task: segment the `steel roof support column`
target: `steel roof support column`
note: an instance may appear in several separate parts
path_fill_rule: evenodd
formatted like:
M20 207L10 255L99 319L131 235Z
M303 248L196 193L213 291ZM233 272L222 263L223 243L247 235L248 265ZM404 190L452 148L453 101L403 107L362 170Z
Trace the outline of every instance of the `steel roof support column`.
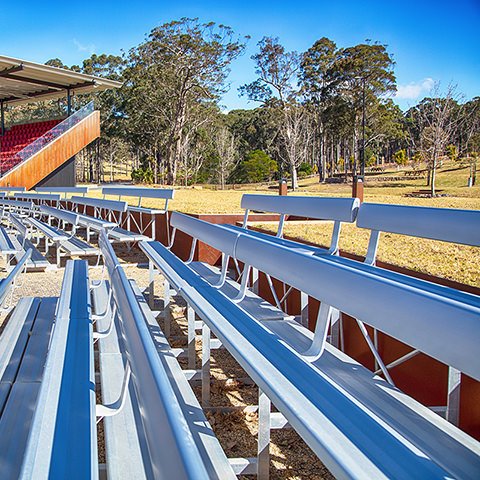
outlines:
M71 90L69 87L67 90L67 116L70 116L72 112L72 99Z
M4 110L4 100L0 101L0 109L1 115L0 113L1 118L0 123L1 121L1 136L4 136L5 132L5 127Z

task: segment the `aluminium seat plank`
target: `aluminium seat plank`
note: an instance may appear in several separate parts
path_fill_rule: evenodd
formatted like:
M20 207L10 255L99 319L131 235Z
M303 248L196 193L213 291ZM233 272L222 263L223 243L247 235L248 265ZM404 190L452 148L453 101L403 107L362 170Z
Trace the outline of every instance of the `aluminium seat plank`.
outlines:
M108 237L119 242L136 242L148 240L150 239L148 236L138 233L130 231L120 227L116 227L108 231Z
M172 380L172 386L181 405L196 444L202 458L211 474L211 478L227 479L234 478L230 464L202 409L175 356L172 352L169 344L158 323L136 283L132 279L130 283L141 308L163 365Z
M6 230L3 226L0 226L0 251L2 255L8 255L15 254L17 253L17 249L13 244Z
M18 371L12 383L6 404L0 419L0 477L7 480L19 478L23 460L29 436L32 421L39 392L49 345L50 332L53 322L57 299L53 298L40 299L36 298L27 303L33 308L29 310L25 325L33 327L27 333L28 340L24 349ZM32 319L32 311L35 311L35 318ZM17 358L12 362L17 365Z
M27 267L27 271L38 270L43 270L50 266L50 263L44 256L28 238L24 238L23 236L19 234L15 235L10 233L10 238L15 247L18 251L15 257L18 262L21 259L24 253L29 249L33 250L31 256L26 263Z
M250 290L246 290L243 301L237 303L240 307L260 321L271 320L276 320L293 319L293 316L283 312ZM194 271L211 284L215 284L218 280L220 275L220 270L202 262L193 262L189 264L193 271ZM234 299L240 291L240 286L235 280L227 279L225 283L219 290L229 298Z
M152 467L148 459L148 447L146 442L135 392L132 384L130 382L123 407L116 415L104 418L106 466L108 478L112 480L121 480L153 478ZM109 335L98 340L99 352L99 362L102 396L102 404L109 405L118 400L121 390L124 373L126 368L124 354L119 335L118 317L116 316L112 330ZM110 314L105 318L97 320L97 331L104 331L109 327L112 312L108 302L107 282L103 281L100 285L95 287L92 292L92 302L94 311L97 315L101 315L108 310Z

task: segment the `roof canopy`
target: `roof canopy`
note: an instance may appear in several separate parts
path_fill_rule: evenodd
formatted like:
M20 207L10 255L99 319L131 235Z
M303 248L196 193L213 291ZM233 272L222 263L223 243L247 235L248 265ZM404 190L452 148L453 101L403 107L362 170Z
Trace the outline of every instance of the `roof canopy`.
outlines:
M120 87L123 83L108 79L79 73L64 69L4 56L0 56L0 100L5 104L11 104L28 103L32 101L65 98L69 89L71 94L82 94L102 91L107 89Z

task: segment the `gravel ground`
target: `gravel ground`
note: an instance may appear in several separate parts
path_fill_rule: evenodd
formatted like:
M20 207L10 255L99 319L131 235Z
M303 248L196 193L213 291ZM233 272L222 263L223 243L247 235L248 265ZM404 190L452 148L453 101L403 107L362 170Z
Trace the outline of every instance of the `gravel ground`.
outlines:
M257 404L258 389L247 380L246 374L225 349L213 351L211 363L212 382L211 389L211 406L216 407L228 407L229 413L216 410L205 412L228 457L250 457L256 455L256 438L258 426L258 417L256 413L243 412L242 407ZM270 472L270 479L329 479L333 477L296 433L289 429L272 432ZM31 296L49 297L59 295L63 278L64 268L37 272L29 272L21 276L13 295L9 300L8 306L14 306L20 297ZM121 245L114 247L128 278L133 278L142 289L147 286L149 277L145 256L135 247L131 252ZM172 306L173 313L172 336L176 338L171 346L184 346L186 342L186 323L184 302L177 297ZM96 259L91 259L89 272L90 280L104 278L104 273L101 266L95 267ZM99 450L100 462L104 461L103 444L103 428L99 424ZM5 310L0 313L0 331L9 319ZM201 341L197 339L197 368L200 364ZM163 291L161 287L162 278L156 277L156 294ZM157 296L155 300L155 309L161 309L162 299ZM5 264L3 261L0 265L0 275L6 276ZM200 402L201 387L197 386L193 388Z

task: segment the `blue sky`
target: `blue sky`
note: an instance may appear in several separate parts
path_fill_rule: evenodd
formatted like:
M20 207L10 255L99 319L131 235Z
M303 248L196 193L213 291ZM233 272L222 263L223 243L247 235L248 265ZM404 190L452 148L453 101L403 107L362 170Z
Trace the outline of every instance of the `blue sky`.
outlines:
M41 62L58 56L66 65L77 64L92 53L108 53L117 54L140 43L152 28L165 22L187 16L229 25L239 34L251 36L245 55L233 63L230 78L231 88L221 102L229 109L255 107L244 98L238 98L237 88L255 78L253 61L249 57L256 52L256 43L264 36L278 36L288 50L304 51L323 35L331 38L341 47L351 46L369 39L387 44L396 62L395 70L399 91L395 100L403 109L415 104L428 93L434 82L440 81L445 90L449 82L458 83L458 91L463 93L467 99L480 95L480 0L396 1L293 1L247 0L234 2L224 1L119 1L42 2L27 0L16 2L0 0L0 54Z

